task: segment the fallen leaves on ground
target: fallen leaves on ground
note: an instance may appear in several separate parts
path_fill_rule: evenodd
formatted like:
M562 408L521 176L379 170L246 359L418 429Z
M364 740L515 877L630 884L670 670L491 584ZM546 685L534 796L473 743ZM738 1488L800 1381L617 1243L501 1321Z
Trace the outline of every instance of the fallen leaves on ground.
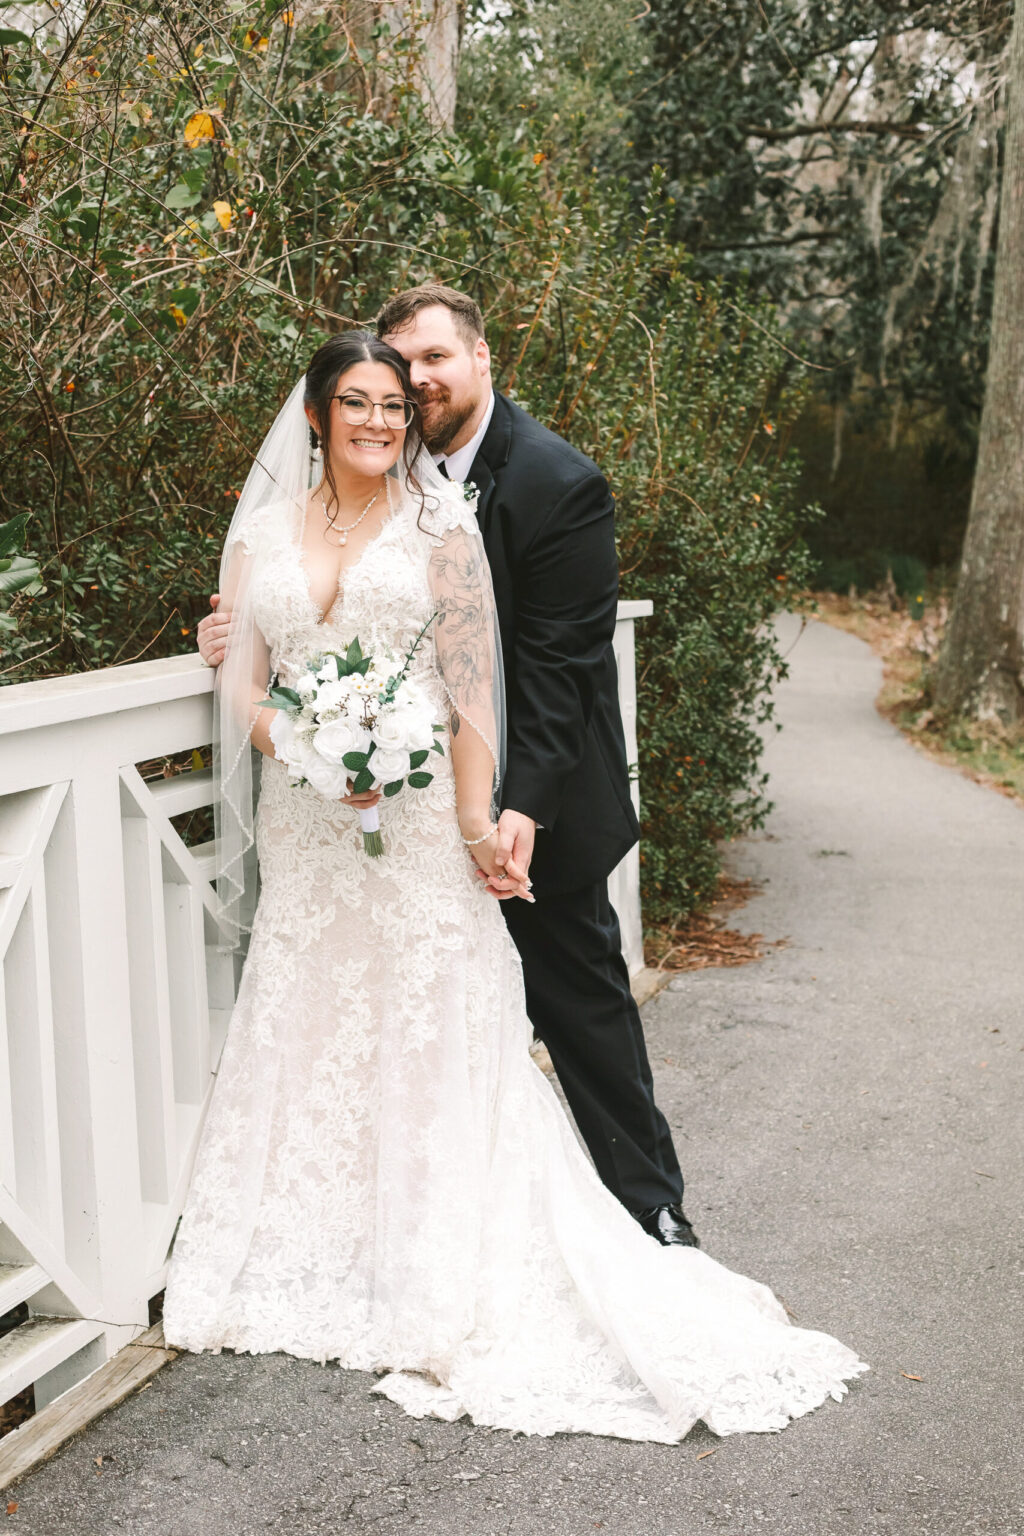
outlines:
M743 933L724 925L726 917L747 901L755 890L753 882L723 875L719 877L718 893L708 913L691 915L675 925L662 925L650 931L645 944L645 958L648 965L659 970L686 971L717 967L734 967L763 959L768 950L785 946L786 939L769 941L760 933Z
M17 1428L33 1416L35 1410L33 1388L29 1386L0 1406L0 1438Z

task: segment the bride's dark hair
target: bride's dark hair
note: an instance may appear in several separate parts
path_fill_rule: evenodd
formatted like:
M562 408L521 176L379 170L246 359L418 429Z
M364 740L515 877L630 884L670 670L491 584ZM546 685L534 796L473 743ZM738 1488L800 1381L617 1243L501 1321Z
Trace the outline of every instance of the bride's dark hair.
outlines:
M319 431L310 426L311 447L322 446L324 450L323 472L337 505L337 489L331 469L328 449L332 398L336 394L339 381L351 368L362 362L381 362L394 372L406 399L412 407L412 417L404 439L402 457L406 488L422 496L422 490L411 468L422 438L422 419L419 405L412 387L408 364L399 352L368 331L359 330L333 336L318 348L306 369L305 378L304 404L311 408L319 426Z

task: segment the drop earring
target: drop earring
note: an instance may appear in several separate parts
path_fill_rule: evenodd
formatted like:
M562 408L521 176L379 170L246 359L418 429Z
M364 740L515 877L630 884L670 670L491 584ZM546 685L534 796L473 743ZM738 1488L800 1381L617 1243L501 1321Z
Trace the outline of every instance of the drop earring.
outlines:
M318 463L322 462L323 456L323 450L319 439L314 433L311 449L311 458L314 463Z

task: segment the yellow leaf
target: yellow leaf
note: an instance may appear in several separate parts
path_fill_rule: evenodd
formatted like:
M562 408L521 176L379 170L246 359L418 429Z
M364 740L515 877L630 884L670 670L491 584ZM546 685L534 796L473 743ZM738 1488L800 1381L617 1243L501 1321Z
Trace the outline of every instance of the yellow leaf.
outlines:
M186 145L190 148L194 148L215 137L215 126L213 117L209 112L201 110L193 114L185 126L184 135Z
M195 46L193 56L197 59L202 58L204 51L204 44L201 42Z
M194 771L201 771L205 766L201 753L197 749L193 749L191 755L192 767Z
M187 323L188 318L184 311L177 305L170 305L169 311L179 327L184 327Z
M294 24L294 12L290 10L285 10L282 14L280 19L286 28L291 28Z
M221 200L216 200L213 204L213 210L216 215L222 229L226 231L230 229L233 216L231 206L227 201Z
M259 52L266 51L269 45L269 39L265 36L261 36L258 30L249 28L246 33L244 39L245 46Z

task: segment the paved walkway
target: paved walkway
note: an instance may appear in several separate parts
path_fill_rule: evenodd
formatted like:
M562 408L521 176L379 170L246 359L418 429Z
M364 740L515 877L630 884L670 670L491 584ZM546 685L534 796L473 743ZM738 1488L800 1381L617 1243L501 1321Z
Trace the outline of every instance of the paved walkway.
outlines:
M567 1436L541 1441L416 1420L367 1395L367 1378L283 1357L183 1357L7 1495L20 1504L4 1528L40 1536L247 1536L251 1533L423 1532L425 1536L748 1536L858 1536L862 1533L1024 1536L1020 1411L1024 1325L1021 1234L1024 1058L1024 812L916 753L872 710L880 669L865 645L835 630L784 623L793 672L777 699L785 729L768 747L777 807L767 833L736 849L732 867L763 882L738 924L790 942L757 966L683 976L644 1011L661 1101L676 1128L690 1186L688 1208L714 1256L772 1283L801 1322L838 1333L874 1365L842 1405L831 1404L780 1434L719 1441L701 1428L678 1449Z

